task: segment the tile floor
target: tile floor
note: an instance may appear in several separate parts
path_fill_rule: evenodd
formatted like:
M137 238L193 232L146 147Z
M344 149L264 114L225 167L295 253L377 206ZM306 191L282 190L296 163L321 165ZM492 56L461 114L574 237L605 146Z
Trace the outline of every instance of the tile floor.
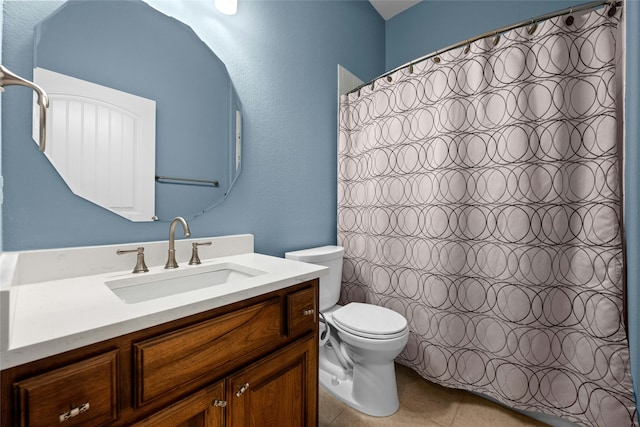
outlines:
M449 389L430 383L408 368L401 365L396 365L396 372L400 402L400 409L393 416L380 418L365 415L345 405L320 388L319 401L319 427L387 426L392 427L412 426L431 427L539 427L547 425L465 391Z

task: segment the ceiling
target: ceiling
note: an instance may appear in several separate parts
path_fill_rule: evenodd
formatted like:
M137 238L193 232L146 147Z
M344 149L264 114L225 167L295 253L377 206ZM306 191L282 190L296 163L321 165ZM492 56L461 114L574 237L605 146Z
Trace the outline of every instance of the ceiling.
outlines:
M387 20L411 7L420 2L422 0L369 0L374 7L383 18Z

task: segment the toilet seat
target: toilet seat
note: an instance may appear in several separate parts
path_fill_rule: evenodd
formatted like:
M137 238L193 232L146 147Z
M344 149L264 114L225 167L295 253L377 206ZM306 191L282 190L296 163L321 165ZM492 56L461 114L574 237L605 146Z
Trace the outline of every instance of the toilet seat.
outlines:
M402 315L390 309L383 307L370 304L356 303L350 303L342 307L332 313L333 320L336 327L354 335L366 338L383 340L401 337L407 333L407 321Z

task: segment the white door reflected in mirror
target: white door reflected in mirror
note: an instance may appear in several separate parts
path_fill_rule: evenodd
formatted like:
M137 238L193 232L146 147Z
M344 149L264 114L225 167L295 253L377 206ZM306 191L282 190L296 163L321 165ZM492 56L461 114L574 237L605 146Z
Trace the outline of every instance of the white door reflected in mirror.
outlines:
M156 105L155 101L41 68L35 67L33 80L49 94L50 106L47 112L47 133L48 137L46 155L73 193L132 221L152 221L155 214L155 153ZM38 142L39 130L36 122L33 129L33 139ZM39 105L34 101L34 117L38 117Z

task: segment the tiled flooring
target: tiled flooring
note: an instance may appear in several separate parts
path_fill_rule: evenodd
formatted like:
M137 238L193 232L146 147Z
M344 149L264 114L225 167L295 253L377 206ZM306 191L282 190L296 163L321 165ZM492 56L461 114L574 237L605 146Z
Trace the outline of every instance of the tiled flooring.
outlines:
M467 392L445 388L431 383L423 379L412 370L401 365L395 365L400 403L400 409L393 416L378 418L365 415L349 407L337 400L320 388L319 401L319 427L338 426L352 427L361 426L391 426L395 427L408 426L433 427L521 427L530 426L541 427L547 425Z

